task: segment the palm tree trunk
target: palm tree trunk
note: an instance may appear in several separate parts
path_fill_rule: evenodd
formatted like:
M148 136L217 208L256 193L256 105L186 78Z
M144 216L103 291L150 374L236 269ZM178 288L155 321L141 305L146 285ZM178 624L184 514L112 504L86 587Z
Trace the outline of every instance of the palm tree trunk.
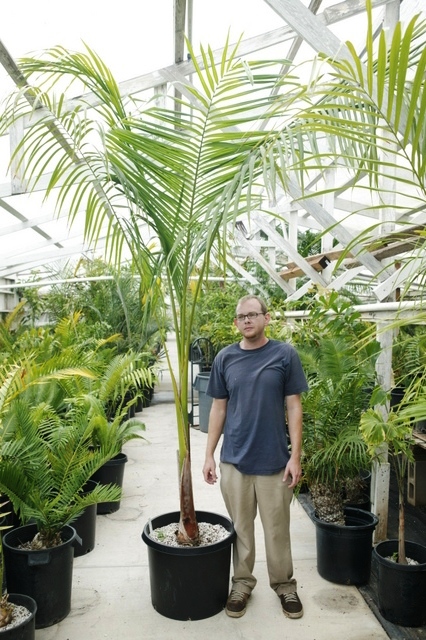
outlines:
M398 492L399 500L399 515L398 538L398 564L407 564L407 561L405 551L405 520L404 497L404 493L400 487Z
M180 482L180 513L179 530L177 538L180 544L195 546L199 543L199 529L196 517L193 498L192 479L190 454L188 450L182 466Z

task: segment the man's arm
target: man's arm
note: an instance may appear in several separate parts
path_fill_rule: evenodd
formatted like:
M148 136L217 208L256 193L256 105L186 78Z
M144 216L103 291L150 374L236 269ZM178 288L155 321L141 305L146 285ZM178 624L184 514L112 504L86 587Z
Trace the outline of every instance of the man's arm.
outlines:
M203 475L206 482L213 485L217 480L216 465L214 455L218 442L222 433L226 417L227 403L227 399L220 399L214 398L212 404L209 419L205 463L203 469Z
M302 471L301 464L302 432L303 414L300 393L286 397L287 417L288 428L291 445L291 455L284 472L283 481L285 482L290 478L289 488L293 488L297 485L301 478Z

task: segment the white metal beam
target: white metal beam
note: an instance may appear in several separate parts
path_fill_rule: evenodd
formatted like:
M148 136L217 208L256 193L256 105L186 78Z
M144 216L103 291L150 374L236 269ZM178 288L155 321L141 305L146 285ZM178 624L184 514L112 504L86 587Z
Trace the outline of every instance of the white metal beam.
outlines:
M283 280L279 275L269 264L263 257L260 252L255 249L251 244L237 228L235 228L234 233L238 243L246 249L248 253L269 275L280 288L288 294L292 294L293 290L288 283Z
M274 244L287 254L289 258L295 262L313 282L323 287L327 286L326 282L322 277L320 273L314 269L289 241L285 240L273 227L270 223L265 220L258 212L252 212L251 218L258 228L264 232L267 236L273 240Z
M370 254L360 245L354 242L354 237L319 203L312 197L305 197L297 183L289 179L287 185L287 189L292 198L298 202L298 204L308 211L321 225L323 229L330 229L330 233L341 243L343 247L350 247L350 251L373 275L382 280L392 275L383 265Z

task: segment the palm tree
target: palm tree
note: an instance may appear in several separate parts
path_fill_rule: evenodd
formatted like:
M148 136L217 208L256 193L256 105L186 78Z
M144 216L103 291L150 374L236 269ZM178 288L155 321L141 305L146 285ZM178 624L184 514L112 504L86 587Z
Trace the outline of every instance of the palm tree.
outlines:
M118 263L124 246L128 247L145 287L145 311L158 295L169 300L172 326L177 339L178 371L174 371L166 350L174 391L178 432L181 493L180 540L194 544L198 538L198 527L192 496L188 408L188 367L194 317L198 297L212 259L224 256L227 239L227 224L240 213L259 205L261 197L255 187L263 171L265 142L271 133L259 125L272 122L281 114L289 114L300 89L291 77L280 78L281 61L244 61L237 57L238 46L230 48L227 41L220 60L216 63L210 48L201 50L203 71L192 49L188 46L194 65L194 83L179 83L182 97L180 103L163 107L121 97L117 84L105 64L87 47L85 53L72 53L59 46L49 51L41 59L27 58L20 61L20 69L27 79L36 78L37 86L23 85L19 96L13 96L4 113L2 126L6 127L32 113L34 117L15 156L24 158L22 167L31 189L35 189L44 173L52 168L46 195L55 195L59 208L68 208L71 223L83 216L88 240L96 242L107 225L107 247ZM88 93L76 102L67 102L64 96L54 96L54 89L74 83ZM195 272L199 278L190 292L190 278ZM273 91L279 84L280 96Z
M361 482L360 471L369 467L371 458L359 429L360 416L368 406L371 393L376 383L375 362L378 351L378 344L371 335L371 331L350 304L335 292L316 301L309 316L294 329L292 341L296 344L308 379L309 389L303 396L304 424L302 450L302 465L304 480L309 489L317 517L323 521L344 524L344 492L350 483Z
M327 193L328 186L311 191L305 187L312 178L320 185L317 178L331 168L340 168L341 184L335 188L351 188L366 203L359 208L394 213L395 220L407 213L414 213L423 208L426 194L426 21L420 21L418 16L413 17L404 30L400 22L389 36L384 29L375 43L371 2L367 0L368 25L364 52L358 55L350 42L346 43L346 55L332 59L320 54L321 64L316 65L323 73L312 81L307 92L311 101L309 108L301 110L291 127L297 152L290 163L291 177L282 163L280 175L284 188L291 192L298 175L300 179L295 191L299 197L307 199ZM350 238L343 238L338 224L325 224L323 219L323 232L331 234L344 245L341 260L351 253L358 256L366 252L365 243L372 249L379 249L387 238L381 238L380 221ZM415 275L424 271L424 258L420 250L414 257L420 261ZM401 272L413 258L402 258ZM278 138L273 153L281 150L282 146ZM413 278L407 278L407 290ZM373 276L383 275L379 269ZM299 154L298 166L295 158Z
M366 191L371 201L371 207L382 211L391 210L397 217L424 209L426 184L426 22L415 16L403 30L401 23L396 24L394 31L388 36L383 29L376 45L374 39L371 2L367 0L368 25L365 51L359 56L350 42L344 59L321 57L328 73L311 85L312 105L300 117L294 127L303 143L299 145L300 155L299 174L301 178L301 193L306 197L321 195L321 189L312 194L304 190L304 184L313 173L317 174L331 167L343 166L347 169L346 184ZM388 414L386 400L377 397L379 408L366 410L361 419L361 430L371 454L380 460L386 459L388 450L400 483L399 559L404 563L403 482L406 463L411 454L413 420L421 417L424 407L422 379L416 379L406 391L403 403ZM380 235L380 221L352 238L342 255L342 260L349 252L359 255L366 252L365 243L372 249L377 249L388 240ZM401 258L400 274L407 266L405 284L401 289L401 297L408 291L413 281L425 272L425 252L421 249ZM338 225L333 225L323 230L339 238ZM407 323L406 319L396 321L386 328L390 330ZM402 408L405 403L414 394L416 399L412 405ZM381 275L379 270L371 276Z
M398 545L397 562L401 564L407 564L405 545L405 501L406 473L409 461L414 462L413 447L415 443L413 435L413 421L424 418L426 407L425 380L423 376L421 380L417 380L406 390L401 404L391 408L388 414L379 408L370 408L361 415L360 424L360 430L372 456L380 461L384 459L389 455L394 471L398 492ZM385 452L383 448L384 444L388 448Z

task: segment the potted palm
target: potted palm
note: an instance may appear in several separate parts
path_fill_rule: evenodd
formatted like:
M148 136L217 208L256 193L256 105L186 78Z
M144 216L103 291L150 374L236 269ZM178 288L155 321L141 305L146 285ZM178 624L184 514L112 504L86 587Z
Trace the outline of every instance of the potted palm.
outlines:
M373 554L378 570L378 582L377 599L380 612L384 618L397 625L416 627L426 624L426 613L424 607L424 595L426 587L426 546L405 540L405 502L406 474L408 462L413 460L413 447L415 442L413 436L413 425L426 415L426 393L424 375L413 380L406 390L401 403L392 407L388 412L383 404L384 397L382 393L374 399L379 404L374 408L370 408L361 415L360 429L371 454L380 462L389 458L394 470L398 491L398 538L385 540L377 543L374 548Z
M271 131L255 123L270 120L273 128L275 92L278 83L283 89L276 101L289 114L293 100L301 92L290 76L280 77L281 61L241 61L237 55L237 47L231 48L227 41L218 64L214 61L212 52L202 50L201 65L188 43L194 67L194 83L187 83L179 102L169 107L144 105L138 110L134 101L130 110L105 64L90 50L77 55L60 47L50 50L42 59L28 58L20 62L21 71L29 80L33 73L42 81L36 91L39 103L46 108L37 124L30 128L19 148L28 161L27 170L35 179L34 188L44 172L44 147L49 145L51 159L62 171L52 173L48 191L64 204L63 194L75 191L75 197L68 203L71 222L79 216L84 202L88 237L96 241L105 220L108 225L107 241L120 260L120 250L124 243L130 248L134 266L145 284L144 309L149 313L158 297L167 300L171 326L176 336L178 359L177 372L173 367L164 344L172 379L176 410L180 492L178 538L186 549L199 544L199 529L192 493L188 408L188 368L197 302L213 256L219 256L226 243L227 226L237 215L260 204L261 196L256 196L252 187L263 171L264 149ZM64 108L54 112L57 101L47 94L66 77L71 83L76 80L97 97L83 117L79 106L60 101ZM229 577L225 577L219 595L212 593L213 604L201 612L196 602L191 611L166 612L173 599L169 597L162 613L190 618L211 615L225 604ZM25 116L29 109L26 99L13 99L3 121L6 127ZM60 141L64 126L68 139L73 139L72 149ZM44 94L43 77L51 80L49 92ZM230 534L232 539L232 524L221 517ZM92 134L101 131L97 144L93 145ZM144 539L149 543L149 530L144 528ZM203 575L199 590L207 590ZM90 145L85 145L86 134L90 135ZM164 316L159 319L164 327Z
M299 135L328 135L330 153L320 158L314 149L304 157L324 168L335 160L346 165L352 176L358 177L362 171L368 176L368 185L372 198L378 197L384 208L391 207L395 212L395 202L387 202L382 177L392 175L394 182L392 192L402 194L415 193L412 203L426 194L425 176L424 133L425 114L424 103L418 97L424 94L424 82L426 63L424 52L426 23L415 17L404 28L398 23L390 38L384 31L381 35L379 48L372 46L374 41L371 2L367 2L369 20L366 45L365 57L358 56L352 46L344 62L337 59L327 61L333 71L333 81L316 85L318 101L306 114L304 121L300 121ZM396 384L401 383L401 395L389 412L371 408L361 415L361 431L371 455L384 459L388 448L396 473L403 481L407 459L411 456L413 420L425 417L417 400L412 405L413 387L409 384L413 377L412 358L408 376L397 376ZM411 574L418 572L424 562L424 554L419 553L419 565L407 565L382 558L382 553L402 560L406 555L417 556L417 548L406 542L398 552L398 541L387 541L377 544L373 553L379 565L379 608L385 617L398 624L409 626L413 623L424 624L424 604L421 594L425 585L415 592L409 585ZM422 267L413 270L400 292L401 300ZM391 568L398 572L398 586L393 589L389 586L389 573ZM375 248L381 247L381 228L378 224ZM365 235L352 238L351 250L359 242L365 241ZM399 266L410 265L413 256L408 255ZM395 350L395 361L402 345L398 344ZM394 329L397 323L390 323L386 329ZM407 601L401 597L403 593L410 594ZM402 544L403 527L398 538ZM336 228L327 230L336 236ZM392 594L398 594L398 598L389 600ZM398 76L397 86L392 80ZM349 255L343 251L342 259ZM404 505L402 492L400 505ZM419 377L415 382L419 389ZM411 617L412 609L417 613Z
M369 395L375 383L374 361L377 354L377 345L368 339L361 348L361 336L368 330L349 302L334 294L314 302L310 310L309 318L293 333L309 383L309 390L303 396L304 426L302 441L302 461L303 481L308 489L312 505L311 517L316 527L317 565L320 575L330 581L346 584L362 584L368 582L371 566L372 535L379 519L368 511L343 504L348 484L360 479L360 471L370 465L370 455L359 430L360 413L368 406Z

